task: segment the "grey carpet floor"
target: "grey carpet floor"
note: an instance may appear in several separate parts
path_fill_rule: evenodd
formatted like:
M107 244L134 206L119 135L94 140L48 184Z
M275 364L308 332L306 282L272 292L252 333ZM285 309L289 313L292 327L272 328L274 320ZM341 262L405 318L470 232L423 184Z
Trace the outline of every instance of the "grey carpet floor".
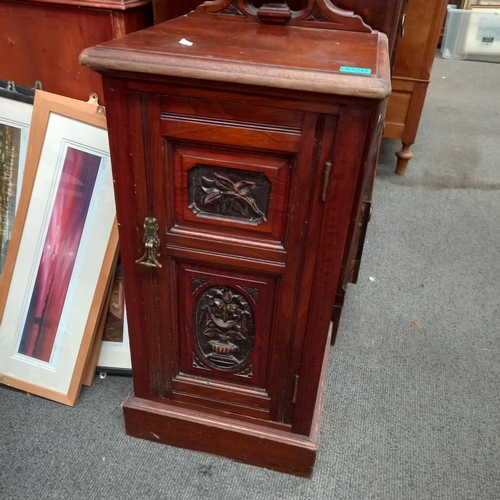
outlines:
M404 178L393 175L396 141L384 140L374 195L374 213L368 231L359 283L349 287L336 345L331 353L319 455L313 479L303 479L218 458L126 437L120 405L131 389L131 379L112 375L83 390L76 408L67 407L0 386L0 499L269 499L391 499L500 500L500 192L500 65L436 59L413 159Z

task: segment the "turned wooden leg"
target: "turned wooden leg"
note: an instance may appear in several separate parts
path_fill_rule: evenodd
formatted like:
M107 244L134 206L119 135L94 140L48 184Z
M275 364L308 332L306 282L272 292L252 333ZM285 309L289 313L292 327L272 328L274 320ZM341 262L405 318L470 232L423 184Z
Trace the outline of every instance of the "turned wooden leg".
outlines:
M397 159L396 174L400 175L404 175L409 161L413 158L413 154L410 150L410 145L402 142L402 149L396 153Z

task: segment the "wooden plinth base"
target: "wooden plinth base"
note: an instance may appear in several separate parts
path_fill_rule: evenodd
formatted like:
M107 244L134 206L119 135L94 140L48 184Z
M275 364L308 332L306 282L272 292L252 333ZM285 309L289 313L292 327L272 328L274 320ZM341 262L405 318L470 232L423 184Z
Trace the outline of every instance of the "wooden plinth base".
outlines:
M131 436L169 445L208 453L221 456L245 463L304 477L311 477L317 453L327 369L328 355L328 347L324 355L322 375L318 390L311 435L304 436L255 424L246 423L226 417L216 416L195 410L176 407L165 402L160 403L136 397L133 393L123 404L126 433ZM331 343L328 336L327 347Z
M319 425L315 427L312 435L308 437L221 417L215 417L202 412L173 407L163 403L158 403L136 397L132 394L123 405L126 431L128 435L165 444L222 456L245 463L305 477L311 477L316 457L319 432Z
M251 423L247 423L230 418L206 413L201 410L194 410L171 405L167 401L161 403L140 398L132 394L123 404L126 433L131 436L173 446L199 451L221 456L244 463L304 477L311 477L317 453L328 363L330 342L332 333L332 324L330 324L329 334L326 341L320 382L318 388L311 432L308 437Z

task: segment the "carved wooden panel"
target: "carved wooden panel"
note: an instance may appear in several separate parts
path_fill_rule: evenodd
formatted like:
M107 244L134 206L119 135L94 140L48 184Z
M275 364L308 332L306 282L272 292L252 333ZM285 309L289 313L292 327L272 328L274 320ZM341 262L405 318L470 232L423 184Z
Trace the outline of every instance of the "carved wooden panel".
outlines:
M227 168L198 164L188 171L189 207L198 217L225 218L248 224L257 225L267 220L271 187L271 183L263 172L237 171Z
M255 321L253 309L247 297L233 287L223 286L207 287L199 296L194 306L193 317L193 332L198 352L205 363L218 370L230 371L237 370L246 364L252 355L255 341Z
M275 278L221 268L211 268L192 263L180 263L177 267L179 293L176 308L179 312L178 323L179 369L181 373L251 385L264 388L266 385L268 351L272 332L272 305L274 301Z
M292 171L293 159L285 156L252 154L246 150L230 152L194 145L188 146L167 141L165 165L173 165L174 175L174 185L167 185L166 197L174 200L174 205L168 226L169 230L174 232L188 229L226 234L231 230L231 236L239 235L238 240L243 242L256 233L278 243L282 242L285 225L285 216L288 204L288 193Z

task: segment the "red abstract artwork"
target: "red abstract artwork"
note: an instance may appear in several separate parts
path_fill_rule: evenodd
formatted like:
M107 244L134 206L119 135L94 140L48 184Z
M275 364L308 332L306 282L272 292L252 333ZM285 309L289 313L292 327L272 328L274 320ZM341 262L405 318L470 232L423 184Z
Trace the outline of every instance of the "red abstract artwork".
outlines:
M101 160L99 156L73 148L68 147L60 180L58 186L39 266L18 352L46 362L50 361L59 324L70 282Z

